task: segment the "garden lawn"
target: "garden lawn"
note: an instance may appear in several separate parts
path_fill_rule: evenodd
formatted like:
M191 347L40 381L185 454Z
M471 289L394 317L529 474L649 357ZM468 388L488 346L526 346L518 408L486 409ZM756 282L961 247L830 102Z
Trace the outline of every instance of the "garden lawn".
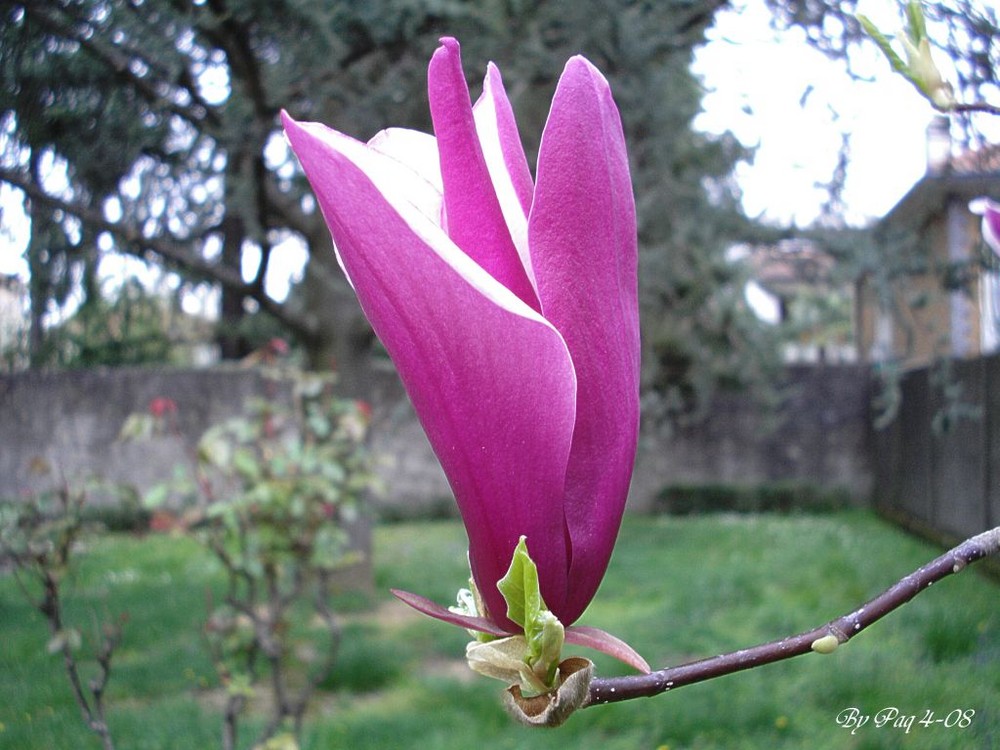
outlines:
M810 655L644 699L581 710L557 730L531 730L513 725L500 708L500 683L470 674L461 658L467 637L462 630L417 616L387 594L388 587L404 588L448 604L468 577L463 530L456 522L385 525L375 531L376 595L370 607L359 608L357 595L343 598L345 633L336 675L317 696L306 724L304 748L530 749L560 747L618 749L747 748L1000 748L1000 587L972 571L946 580L828 656ZM676 664L803 631L846 613L940 552L864 512L816 516L628 517L603 587L581 622L609 630L631 642L655 667ZM209 590L217 597L222 575L209 556L187 538L108 535L80 552L67 613L87 634L94 616L127 612L124 640L116 655L108 697L109 719L119 749L219 747L221 692L199 633ZM98 749L99 743L84 729L57 657L47 654L45 628L9 574L0 575L0 747L21 750ZM837 717L852 707L873 718L855 733L837 725ZM886 708L915 718L911 726L874 726L875 714ZM600 674L625 674L625 669L599 657Z

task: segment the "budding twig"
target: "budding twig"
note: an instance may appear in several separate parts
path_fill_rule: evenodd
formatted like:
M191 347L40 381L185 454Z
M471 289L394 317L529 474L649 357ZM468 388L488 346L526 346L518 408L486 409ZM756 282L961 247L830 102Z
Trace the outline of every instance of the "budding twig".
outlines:
M1000 106L993 105L985 102L974 102L970 103L959 103L952 106L948 111L960 113L983 113L1000 116Z
M838 645L846 642L872 624L909 601L932 584L963 569L968 565L1000 551L1000 526L969 539L907 576L859 608L818 628L779 640L721 655L641 675L595 679L590 682L588 706L656 695L677 688L811 652L828 653Z

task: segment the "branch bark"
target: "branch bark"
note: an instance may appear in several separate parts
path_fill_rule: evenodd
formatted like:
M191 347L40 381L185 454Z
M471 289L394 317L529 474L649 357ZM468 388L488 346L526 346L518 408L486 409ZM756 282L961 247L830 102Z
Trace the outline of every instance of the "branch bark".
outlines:
M656 671L646 675L593 679L590 684L588 706L652 696L688 685L812 652L828 653L915 597L934 583L962 570L970 564L1000 552L1000 526L967 540L899 581L884 592L855 610L814 629L797 635L726 654Z
M972 103L957 104L951 107L949 111L960 113L983 113L1000 116L1000 107L986 102L974 102Z

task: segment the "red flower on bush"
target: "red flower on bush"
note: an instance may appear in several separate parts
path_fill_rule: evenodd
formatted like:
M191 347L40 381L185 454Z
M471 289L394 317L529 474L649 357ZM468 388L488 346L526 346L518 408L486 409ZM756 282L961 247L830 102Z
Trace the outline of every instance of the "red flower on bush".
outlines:
M148 409L150 415L157 419L161 419L170 414L175 414L177 410L176 402L167 397L156 397L149 402Z

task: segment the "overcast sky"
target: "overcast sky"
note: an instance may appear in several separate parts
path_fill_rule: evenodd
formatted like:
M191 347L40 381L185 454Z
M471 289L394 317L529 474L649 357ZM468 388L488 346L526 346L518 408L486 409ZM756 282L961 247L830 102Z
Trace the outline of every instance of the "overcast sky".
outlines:
M769 27L769 14L762 0L747 0L742 11L721 13L711 33L712 42L699 52L696 68L710 92L704 100L705 112L697 122L702 129L715 133L730 129L745 145L757 147L754 163L738 170L746 211L782 223L793 222L803 227L815 220L826 195L815 183L828 181L835 167L843 131L851 135L851 157L846 184L847 222L859 226L885 214L925 172L925 133L934 111L901 76L893 75L873 44L854 57L854 69L873 79L861 82L848 76L842 63L832 61L808 46L798 28L778 34ZM883 30L895 32L899 27L898 4L892 0L872 0L859 5Z

